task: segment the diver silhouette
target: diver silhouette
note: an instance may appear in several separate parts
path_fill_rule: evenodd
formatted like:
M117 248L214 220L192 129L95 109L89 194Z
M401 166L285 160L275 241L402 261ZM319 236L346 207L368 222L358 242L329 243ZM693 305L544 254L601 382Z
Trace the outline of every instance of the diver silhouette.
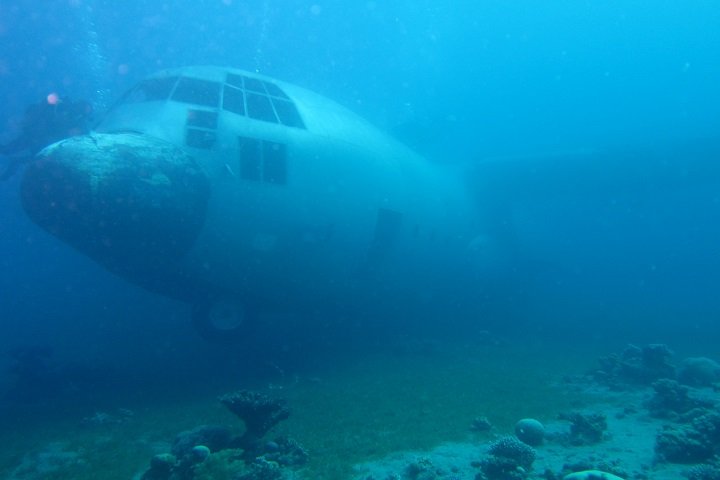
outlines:
M9 158L7 165L0 175L0 180L6 180L12 177L23 163L27 163L43 148L62 139L76 135L80 135L88 132L93 109L89 102L82 100L60 100L52 101L48 100L28 106L21 123L21 130L18 136L6 144L0 146L0 154Z

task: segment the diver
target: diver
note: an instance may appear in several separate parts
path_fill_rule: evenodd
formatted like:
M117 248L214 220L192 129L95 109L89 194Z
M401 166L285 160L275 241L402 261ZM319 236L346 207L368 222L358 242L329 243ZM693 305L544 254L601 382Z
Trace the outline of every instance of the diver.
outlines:
M87 133L93 111L92 105L88 102L83 100L62 100L51 94L46 101L30 105L26 110L21 123L21 130L18 136L6 144L0 146L0 155L8 157L8 163L0 175L0 180L6 180L12 177L22 164L29 162L40 150L51 144L68 137Z

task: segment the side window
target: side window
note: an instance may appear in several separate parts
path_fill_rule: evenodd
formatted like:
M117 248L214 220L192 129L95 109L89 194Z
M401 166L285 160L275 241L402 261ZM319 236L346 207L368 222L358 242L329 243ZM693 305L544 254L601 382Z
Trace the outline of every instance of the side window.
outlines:
M216 133L218 113L213 111L189 109L187 113L186 126L186 144L194 148L209 149L214 146L216 139Z
M242 180L259 181L280 185L285 185L287 182L287 160L286 145L280 143L255 139L246 137L239 137L240 167L240 176Z
M217 120L218 116L217 112L189 109L187 115L187 125L197 127L216 130L217 126Z

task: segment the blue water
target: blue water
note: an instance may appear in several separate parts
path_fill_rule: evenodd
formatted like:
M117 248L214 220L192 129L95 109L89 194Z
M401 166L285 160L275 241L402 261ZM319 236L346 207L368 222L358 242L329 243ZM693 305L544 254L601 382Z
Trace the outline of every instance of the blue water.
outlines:
M720 8L711 0L645 2L578 0L333 2L207 0L188 2L58 0L50 2L4 0L0 6L0 138L6 141L15 135L25 107L53 93L90 100L100 112L135 82L159 69L197 64L228 65L254 71L306 87L340 102L437 162L470 166L488 157L613 148L658 148L720 137L720 35ZM491 315L477 322L511 334L564 335L572 342L601 338L620 344L636 339L692 343L696 339L711 342L718 338L720 243L720 166L705 175L648 188L641 175L619 190L600 182L595 189L534 197L532 192L517 192L523 204L516 216L520 247L528 256L521 273L522 293L497 293ZM48 346L59 365L102 366L95 376L142 383L223 375L263 375L270 364L306 359L325 355L323 341L266 337L245 353L218 350L197 338L190 325L187 306L144 291L118 278L30 223L19 206L19 175L0 186L0 354L2 385L12 385L9 351L31 345ZM443 331L443 326L429 324L427 331ZM399 333L388 320L387 335ZM323 332L329 338L343 337L339 332Z

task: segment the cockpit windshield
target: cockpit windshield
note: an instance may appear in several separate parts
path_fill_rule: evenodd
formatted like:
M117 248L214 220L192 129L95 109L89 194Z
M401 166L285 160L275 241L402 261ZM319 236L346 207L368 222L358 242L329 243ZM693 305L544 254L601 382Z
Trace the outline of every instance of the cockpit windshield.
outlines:
M214 108L218 108L220 97L220 83L188 77L182 77L179 82L172 96L172 100L187 103L205 106Z
M223 109L236 114L271 123L279 123L289 127L306 128L295 106L287 95L276 85L270 82L246 76L228 73L224 88Z
M238 115L261 121L299 128L305 128L304 123L294 103L282 89L273 82L227 72L225 84L203 79L184 76L157 77L144 80L125 94L118 103L120 105L156 101L174 101L214 109L219 109Z

